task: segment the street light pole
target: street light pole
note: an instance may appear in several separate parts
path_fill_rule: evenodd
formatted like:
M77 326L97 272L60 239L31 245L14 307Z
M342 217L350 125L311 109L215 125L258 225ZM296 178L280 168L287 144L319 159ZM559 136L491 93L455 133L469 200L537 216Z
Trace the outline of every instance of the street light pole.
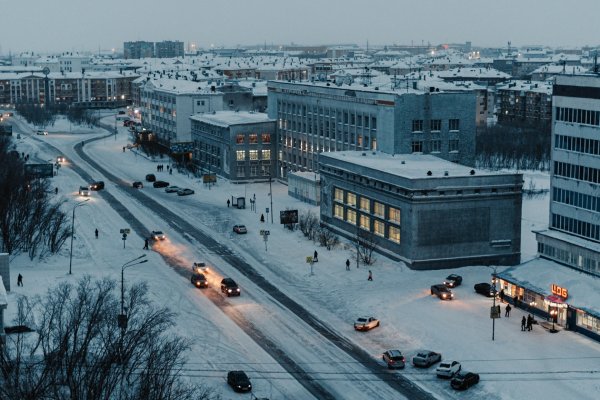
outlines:
M121 315L124 315L124 270L129 267L147 262L149 260L145 259L138 262L134 262L146 257L146 254L143 255L138 257L134 259L129 261L122 265L121 282Z
M72 222L70 250L69 272L69 275L72 274L72 254L73 246L74 230L75 210L76 208L85 204L85 202L89 201L89 198L78 203L73 207L72 214Z
M273 225L273 212L274 214L273 205L272 191L271 180L271 172L269 172L269 178L270 196L271 216L271 222Z

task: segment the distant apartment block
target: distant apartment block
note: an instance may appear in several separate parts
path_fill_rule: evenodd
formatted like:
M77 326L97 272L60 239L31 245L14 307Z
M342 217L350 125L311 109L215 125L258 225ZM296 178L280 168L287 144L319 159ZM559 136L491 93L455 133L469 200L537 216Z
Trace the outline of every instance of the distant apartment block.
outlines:
M154 42L138 41L133 42L124 42L124 59L130 59L149 58L154 57Z
M155 57L160 58L167 58L184 57L184 43L180 41L164 41L160 42L155 42Z
M549 126L552 119L552 85L550 82L512 81L505 84L497 86L496 92L497 108L497 117L499 123L535 126Z

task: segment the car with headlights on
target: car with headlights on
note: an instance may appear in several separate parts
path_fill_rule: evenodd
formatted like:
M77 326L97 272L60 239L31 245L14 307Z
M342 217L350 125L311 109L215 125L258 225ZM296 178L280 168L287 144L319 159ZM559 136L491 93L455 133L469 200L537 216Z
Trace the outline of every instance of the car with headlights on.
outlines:
M138 189L143 188L143 183L139 181L136 181L132 183L132 187Z
M414 367L428 368L436 363L441 361L442 357L440 353L435 352L426 350L422 350L412 357L412 363Z
M231 278L224 278L221 282L221 292L226 294L228 297L233 296L240 296L241 292L241 291L236 282Z
M90 189L94 191L98 191L104 189L105 185L103 181L95 181L90 184Z
M165 188L165 192L168 193L177 193L181 188L177 186L172 185Z
M377 318L369 316L364 316L366 317L358 317L354 323L354 329L358 331L368 331L376 327L380 327L380 322Z
M239 392L248 392L252 390L252 386L250 380L247 375L244 371L229 371L227 375L227 383L234 391Z
M82 196L90 196L90 191L88 186L80 186L79 189L79 195Z
M39 135L48 135L48 131L42 130L37 130L36 134Z
M448 275L444 281L444 285L445 285L450 288L454 288L461 285L462 281L462 276L455 274L450 274L452 275Z
M382 356L383 361L388 365L388 369L403 369L405 366L405 358L400 350L389 350L384 352Z
M442 378L450 378L452 377L461 370L461 364L457 361L448 361L446 362L441 362L436 369L436 373L437 377Z
M479 382L480 378L478 374L470 372L459 372L452 378L451 383L451 387L456 390L465 390Z
M199 273L193 273L191 277L191 283L198 288L207 288L208 286L208 282L206 278L203 274Z
M156 241L163 240L165 240L166 239L166 235L161 231L157 230L151 232L151 238Z
M438 284L436 285L432 285L430 289L431 291L431 295L436 295L439 299L444 300L452 300L454 296L454 295L451 290L444 285L442 284Z
M194 262L192 265L192 271L196 273L208 273L210 270L209 266L204 262Z

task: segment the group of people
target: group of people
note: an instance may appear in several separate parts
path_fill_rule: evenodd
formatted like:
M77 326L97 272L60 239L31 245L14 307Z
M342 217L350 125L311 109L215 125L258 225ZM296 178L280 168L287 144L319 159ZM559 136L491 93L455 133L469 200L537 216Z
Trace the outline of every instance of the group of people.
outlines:
M521 322L521 331L532 331L532 326L534 322L534 317L530 314L529 313L527 317L523 316Z
M164 166L165 166L164 164L161 164L157 165L157 172L160 172L164 170ZM170 172L172 170L168 165L166 170Z

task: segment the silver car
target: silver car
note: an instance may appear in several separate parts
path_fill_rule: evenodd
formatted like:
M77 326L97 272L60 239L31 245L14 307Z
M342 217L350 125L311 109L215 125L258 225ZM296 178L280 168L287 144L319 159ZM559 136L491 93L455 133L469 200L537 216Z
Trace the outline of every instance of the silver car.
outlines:
M442 357L440 353L435 352L431 351L423 350L417 353L416 355L412 357L412 362L413 366L418 367L428 368L434 364L441 361Z

